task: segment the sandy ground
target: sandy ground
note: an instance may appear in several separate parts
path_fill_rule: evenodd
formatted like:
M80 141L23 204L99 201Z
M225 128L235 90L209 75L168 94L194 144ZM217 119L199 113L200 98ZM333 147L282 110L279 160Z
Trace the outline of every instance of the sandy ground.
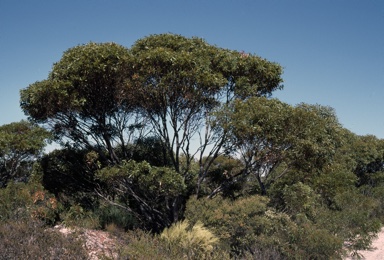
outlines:
M369 250L359 251L360 256L364 257L361 259L372 260L383 260L384 258L384 227L379 234L377 238L372 241L372 250ZM357 259L359 258L355 258L349 257L345 259L347 260L352 259Z
M115 240L110 234L104 231L97 230L93 230L81 229L81 237L86 241L84 246L87 251L89 256L88 260L111 259L117 259ZM61 233L65 235L75 232L75 229L65 227L61 225L58 225L54 227Z

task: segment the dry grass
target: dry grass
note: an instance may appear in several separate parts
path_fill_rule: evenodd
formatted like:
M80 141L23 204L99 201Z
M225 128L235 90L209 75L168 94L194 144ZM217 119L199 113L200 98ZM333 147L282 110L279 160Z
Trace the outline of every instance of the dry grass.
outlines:
M47 230L42 222L31 220L28 221L12 221L2 222L0 225L0 259L87 259L87 254L83 246L83 242L74 234L69 234L67 237L54 230Z
M189 222L186 220L176 223L162 232L160 237L166 241L172 246L178 246L186 249L191 248L204 252L208 252L213 250L214 246L218 243L219 239L209 230L203 226L202 222L197 222L191 229Z

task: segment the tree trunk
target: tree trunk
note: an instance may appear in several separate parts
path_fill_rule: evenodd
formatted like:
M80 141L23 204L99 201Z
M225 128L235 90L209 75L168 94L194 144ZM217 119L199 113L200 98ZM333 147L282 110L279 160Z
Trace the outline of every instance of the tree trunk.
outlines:
M259 173L256 173L256 177L260 187L261 191L261 195L264 195L262 196L266 195L266 189L264 184L263 181L262 181Z

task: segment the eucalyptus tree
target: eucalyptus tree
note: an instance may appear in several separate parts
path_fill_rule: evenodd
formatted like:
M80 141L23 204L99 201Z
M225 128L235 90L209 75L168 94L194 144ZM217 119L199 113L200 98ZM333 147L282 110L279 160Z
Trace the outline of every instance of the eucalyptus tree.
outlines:
M319 169L319 171L331 161L341 140L338 134L340 126L331 108L314 105L301 104L294 107L275 99L260 98L250 98L245 101L237 100L217 114L216 123L228 132L228 153L232 153L243 160L244 169L230 177L212 192L211 196L225 189L228 184L243 176L254 175L260 187L261 194L266 194L267 190L266 185L293 171L302 171L310 173Z
M38 126L26 121L21 121L0 126L0 187L6 186L7 182L11 180L26 180L30 174L31 166L35 159L38 158L50 137L50 133Z
M132 140L128 139L132 130L148 126L153 137L163 148L156 147L164 154L160 157L165 162L170 158L172 168L187 184L195 181L195 174L191 169L193 161L198 157L199 169L197 181L197 194L201 184L214 160L220 155L227 136L226 130L217 125L212 124L213 112L236 99L245 100L251 97L269 96L273 91L282 88L281 66L256 56L213 46L198 38L187 38L179 35L164 34L149 36L139 40L129 49L113 43L98 44L94 43L77 46L66 51L60 61L54 65L47 79L32 84L21 92L21 106L26 115L32 120L49 127L58 139L71 145L98 151L101 158L107 151L111 167L101 172L118 171L126 162L122 161L117 152L124 155ZM132 183L119 176L111 186L125 184L124 190L142 207L148 204L145 193L141 197L133 189ZM167 199L171 222L178 220L184 194L180 194L171 202L173 196ZM154 208L146 208L151 212L148 216L159 216ZM136 143L140 143L141 138L136 138Z
M106 150L112 163L117 163L119 159L114 152L114 145L118 142L124 147L126 143L127 131L129 129L130 113L133 109L129 101L129 97L124 88L124 75L129 59L128 49L115 43L89 43L71 48L65 51L60 61L54 64L52 70L49 74L47 79L33 83L21 91L21 107L26 115L35 122L46 125L55 135L56 139L81 148L96 149L102 155Z
M237 98L245 100L250 97L268 96L274 91L282 88L282 81L281 77L282 69L278 64L270 62L255 55L221 48L210 44L199 38L187 38L179 35L169 34L162 34L149 36L137 41L130 50L134 60L130 73L131 83L129 87L133 89L137 100L141 112L152 124L154 133L164 142L168 156L171 156L174 169L186 178L190 177L188 172L193 158L198 158L200 167L197 192L199 194L199 188L214 160L220 155L227 134L222 128L212 125L212 113L223 105L229 103ZM186 158L186 166L182 167L180 158Z
M364 136L355 136L349 140L350 147L350 155L353 160L353 164L355 167L353 170L358 178L357 186L361 186L365 185L374 186L378 186L377 179L375 182L375 175L383 175L384 171L384 140L378 138L372 135L368 135Z

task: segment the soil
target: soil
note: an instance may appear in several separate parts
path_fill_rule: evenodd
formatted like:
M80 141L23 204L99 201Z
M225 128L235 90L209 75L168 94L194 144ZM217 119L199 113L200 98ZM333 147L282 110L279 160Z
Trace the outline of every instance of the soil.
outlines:
M81 233L80 237L84 240L85 244L84 246L88 253L89 260L93 260L104 259L107 257L107 259L117 259L116 248L116 240L109 233L104 231L83 229L77 230L60 225L54 227L61 233L65 235L76 231Z

